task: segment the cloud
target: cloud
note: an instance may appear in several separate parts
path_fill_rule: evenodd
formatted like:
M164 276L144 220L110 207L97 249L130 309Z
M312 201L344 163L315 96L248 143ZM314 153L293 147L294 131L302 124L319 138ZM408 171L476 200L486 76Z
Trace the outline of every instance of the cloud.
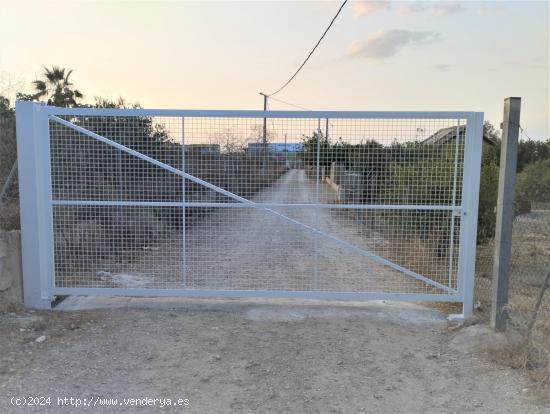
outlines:
M463 5L456 3L419 2L413 1L404 3L400 2L398 7L396 4L386 0L370 0L366 1L362 1L357 1L352 3L352 12L354 17L357 18L366 17L378 12L386 10L390 10L399 15L407 15L415 13L427 13L437 17L452 15L464 11Z
M372 34L363 39L352 44L347 54L348 57L363 57L373 59L381 59L393 56L401 49L407 45L422 44L438 40L440 35L437 33L426 31L392 30L387 31L379 31Z
M531 69L543 69L547 71L549 66L548 60L548 56L539 56L533 58L529 61L525 63L525 66Z
M505 8L500 4L487 4L485 3L477 9L477 13L482 16L490 16L495 14L503 10Z
M424 3L410 2L412 3L403 4L398 7L396 11L398 15L406 15L416 13L427 13L431 14L435 16L447 16L453 14L458 13L464 10L462 6L456 3L448 4L443 4L433 5Z
M450 69L450 65L446 64L438 64L433 66L434 69L440 71L446 71Z
M374 0L370 1L359 1L352 3L352 10L353 16L357 18L361 17L365 17L374 13L385 10L389 9L390 5L389 1L383 1Z
M451 4L447 5L442 5L434 6L430 9L430 13L434 15L435 16L445 16L458 13L463 11L464 10L460 4Z

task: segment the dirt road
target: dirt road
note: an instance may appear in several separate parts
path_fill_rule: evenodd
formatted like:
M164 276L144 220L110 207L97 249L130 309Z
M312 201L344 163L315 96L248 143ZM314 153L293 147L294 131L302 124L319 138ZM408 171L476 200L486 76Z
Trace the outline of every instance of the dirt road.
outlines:
M449 345L454 333L447 332L445 320L434 311L408 305L309 303L300 302L184 300L169 302L161 309L149 299L140 303L145 309L113 309L63 312L59 311L0 315L0 413L114 413L118 412L261 413L514 413L550 413L550 407L533 405L531 394L534 385L514 371L490 363L481 356L452 350ZM123 398L189 399L188 407L140 407L124 405ZM52 397L50 406L17 408L10 403L11 397ZM101 399L95 407L58 406L58 398ZM108 398L119 399L116 407L101 406Z
M317 235L305 226L318 229L325 234L370 252L373 246L386 243L378 234L359 234L355 221L344 218L332 209L309 207L275 207L270 211L254 208L247 208L242 205L234 208L217 208L185 233L185 249L181 239L169 239L154 250L146 251L142 259L129 265L120 271L125 277L116 276L119 286L144 287L245 290L335 291L346 292L371 291L427 293L435 291L430 286L324 237ZM306 178L304 170L293 169L286 173L272 186L261 191L251 200L258 203L313 204L318 198L321 203L330 203L336 201L336 193L326 184L316 185L314 181ZM277 214L283 214L287 219Z

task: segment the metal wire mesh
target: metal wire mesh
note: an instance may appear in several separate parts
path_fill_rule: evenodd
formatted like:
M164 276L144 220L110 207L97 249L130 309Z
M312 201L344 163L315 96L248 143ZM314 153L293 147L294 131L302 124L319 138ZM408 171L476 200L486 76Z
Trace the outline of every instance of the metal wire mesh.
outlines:
M66 116L62 118L83 129L77 129L54 119L50 120L51 177L54 208L55 287L93 287L291 291L368 292L446 294L458 288L460 216L466 120L460 119L422 119L268 118L264 124L262 118L217 117Z
M514 220L512 238L511 263L509 278L509 304L508 309L509 321L511 325L522 332L526 331L529 321L532 316L538 294L542 286L550 259L550 204L534 202L530 212L517 215ZM494 241L492 240L478 247L476 267L476 278L475 297L479 303L482 316L488 317L490 312L492 289L492 279L494 248ZM546 358L550 364L550 292L546 291L532 335L535 343L546 349Z

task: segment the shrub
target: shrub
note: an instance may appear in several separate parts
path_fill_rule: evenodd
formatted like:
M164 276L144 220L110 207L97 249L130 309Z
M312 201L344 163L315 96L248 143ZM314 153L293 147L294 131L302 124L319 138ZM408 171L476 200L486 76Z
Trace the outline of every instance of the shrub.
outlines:
M494 237L496 218L496 213L495 209L497 200L498 192L499 167L492 163L482 164L481 169L479 203L477 240L479 244L486 242Z
M529 201L546 202L550 202L550 159L546 159L537 161L527 166L517 177L516 192L520 194L524 193Z

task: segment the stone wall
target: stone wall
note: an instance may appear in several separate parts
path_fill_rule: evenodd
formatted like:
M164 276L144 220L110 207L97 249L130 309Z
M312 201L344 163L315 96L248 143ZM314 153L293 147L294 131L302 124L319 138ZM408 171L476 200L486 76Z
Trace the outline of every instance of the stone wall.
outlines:
M21 239L19 231L0 231L0 313L8 310L12 310L22 306L22 276L21 253Z

